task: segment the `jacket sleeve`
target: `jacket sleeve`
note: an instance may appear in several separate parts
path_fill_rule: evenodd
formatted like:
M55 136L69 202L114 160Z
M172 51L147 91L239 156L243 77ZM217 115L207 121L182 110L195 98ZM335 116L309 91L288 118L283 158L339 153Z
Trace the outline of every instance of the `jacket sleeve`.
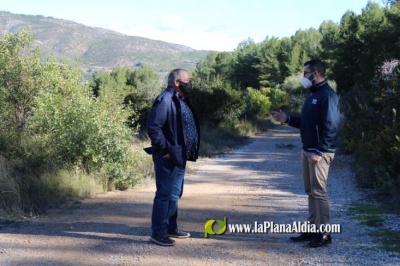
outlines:
M288 122L288 126L289 125L296 128L300 128L301 126L301 117L290 117Z
M332 146L332 145L336 140L338 133L340 125L340 113L339 98L334 92L330 93L323 99L322 104L321 116L322 124L321 122L322 128L318 130L320 130L319 135L320 135L319 142L317 147L317 151L324 152L329 150Z
M167 121L168 111L167 104L162 97L158 97L154 102L151 110L147 120L147 132L152 144L153 149L153 153L158 151L167 154L167 142L162 129Z

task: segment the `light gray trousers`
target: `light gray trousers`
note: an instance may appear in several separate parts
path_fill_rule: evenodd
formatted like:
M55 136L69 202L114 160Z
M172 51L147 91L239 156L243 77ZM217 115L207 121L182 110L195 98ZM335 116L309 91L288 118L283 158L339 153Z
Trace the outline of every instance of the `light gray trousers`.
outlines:
M312 152L302 151L301 157L305 191L308 196L308 202L309 220L311 224L315 224L318 229L321 224L330 224L330 205L327 190L327 183L329 168L332 161L334 157L334 153L324 153L321 160L316 164L311 160L311 156L316 154Z

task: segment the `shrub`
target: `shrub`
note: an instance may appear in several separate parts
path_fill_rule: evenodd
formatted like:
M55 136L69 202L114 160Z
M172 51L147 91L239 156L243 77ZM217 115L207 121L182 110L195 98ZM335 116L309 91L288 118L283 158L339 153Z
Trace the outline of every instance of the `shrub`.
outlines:
M243 112L245 107L245 103L241 92L234 89L228 83L217 80L210 82L208 86L204 88L200 88L195 85L190 98L201 124L223 125L222 124L228 125L237 123L240 116Z
M246 99L248 110L247 112L249 117L254 117L259 115L264 116L268 116L270 112L271 104L269 97L268 97L260 91L249 87L245 90L247 91Z
M362 85L354 86L342 99L342 105L348 116L343 124L343 130L345 137L344 145L347 149L355 154L357 163L357 176L361 184L376 188L381 192L385 194L398 194L400 191L400 125L400 120L397 114L397 110L400 103L399 78L399 73L394 69L390 77L383 75L378 76L370 82Z
M31 48L32 36L23 30L15 34L8 35L0 43L0 64L1 68L0 83L0 115L4 123L0 124L0 151L4 158L5 166L0 165L3 176L1 189L4 194L0 195L0 209L7 211L14 209L29 211L38 211L49 205L58 204L72 198L86 197L103 189L125 189L135 185L138 177L134 169L134 157L132 148L132 131L125 125L129 114L124 108L121 97L105 97L95 98L89 87L83 84L83 73L76 67L71 67L52 58L48 59L44 64L40 63L40 50ZM114 91L109 91L111 96L115 95ZM9 201L11 193L13 200Z
M74 164L80 165L87 173L106 171L109 176L109 180L116 184L116 188L125 189L134 184L135 176L129 165L132 159L130 153L131 132L125 123L129 114L123 109L121 104L115 103L110 99L105 97L95 98L90 92L89 88L78 83L70 82L68 85L68 80L64 80L64 86L42 92L36 99L36 106L29 125L29 134L35 141L35 147L40 148L38 154L30 154L32 159L41 161L43 163L50 158L54 164L61 166L65 164L69 165ZM51 67L53 74L62 80L63 72Z
M279 88L283 91L287 93L288 97L288 105L294 112L298 112L300 111L306 97L309 93L309 89L304 89L301 84L302 74L296 74L298 75L293 75L286 78L283 84L281 84Z
M261 88L261 93L264 94L269 97L269 99L271 103L271 109L276 110L286 108L289 106L289 97L288 93L278 88Z

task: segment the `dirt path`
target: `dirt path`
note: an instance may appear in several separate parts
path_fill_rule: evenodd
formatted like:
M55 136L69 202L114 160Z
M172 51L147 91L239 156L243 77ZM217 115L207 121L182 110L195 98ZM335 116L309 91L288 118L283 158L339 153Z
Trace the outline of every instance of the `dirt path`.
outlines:
M297 131L286 126L276 129L255 137L252 143L237 150L232 154L221 156L217 158L200 160L196 171L186 176L184 194L180 202L180 227L191 232L192 237L188 239L177 239L175 247L162 247L152 244L149 240L151 210L155 187L153 182L132 190L112 192L85 200L80 204L71 205L52 211L45 216L28 223L0 224L0 265L202 265L391 265L400 264L400 259L379 250L374 240L367 236L368 229L350 217L348 207L352 202L362 200L362 193L352 185L352 176L345 156L337 155L333 164L328 187L330 191L332 208L332 223L341 223L343 233L333 235L333 245L320 249L309 249L304 247L304 243L292 243L287 239L292 235L275 233L261 234L248 234L228 233L204 237L204 223L210 219L221 220L226 216L230 224L252 224L256 221L262 222L269 221L278 224L286 224L304 220L307 215L306 197L303 192L300 164L300 149L301 145Z

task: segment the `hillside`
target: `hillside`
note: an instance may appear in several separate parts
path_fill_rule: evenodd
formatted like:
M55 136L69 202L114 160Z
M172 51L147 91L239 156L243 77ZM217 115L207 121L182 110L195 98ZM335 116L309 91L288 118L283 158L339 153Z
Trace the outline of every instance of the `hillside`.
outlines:
M155 40L140 37L124 35L113 31L94 27L90 27L70 21L37 15L21 15L0 11L0 37L2 38L7 34L29 26L31 32L36 34L36 44L40 47L43 58L51 56L69 63L73 64L78 61L81 68L89 75L94 71L109 71L116 66L120 66L137 67L145 65L150 67L159 73L163 73L177 67L181 67L190 70L194 69L198 61L206 56L209 51L200 51L181 45Z

